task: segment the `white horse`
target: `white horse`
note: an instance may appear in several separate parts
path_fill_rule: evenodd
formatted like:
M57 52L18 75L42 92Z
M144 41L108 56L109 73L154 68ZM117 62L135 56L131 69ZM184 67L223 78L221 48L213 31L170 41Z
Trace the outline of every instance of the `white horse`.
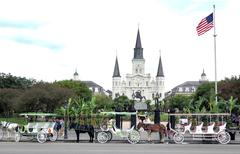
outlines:
M13 123L4 121L1 121L0 124L0 140L2 140L4 135L6 134L6 137L9 138L12 136L10 135L16 132L19 125L17 123Z

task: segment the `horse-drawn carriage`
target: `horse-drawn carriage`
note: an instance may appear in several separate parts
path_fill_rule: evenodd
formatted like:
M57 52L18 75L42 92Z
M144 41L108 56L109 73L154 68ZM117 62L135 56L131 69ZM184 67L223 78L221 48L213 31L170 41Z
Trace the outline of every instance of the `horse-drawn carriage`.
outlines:
M105 143L112 140L113 135L115 135L122 138L126 138L129 143L134 144L138 143L140 140L140 134L136 129L135 131L134 126L128 129L123 129L117 128L115 122L112 120L111 119L109 123L109 121L106 123L102 124L102 126L100 126L101 130L97 133L97 139L99 143ZM118 115L116 114L128 116L131 115L136 115L136 112L102 112L102 114L109 115Z
M174 127L171 123L173 122L169 122L169 129L171 133L172 131L172 137L175 143L183 143L184 140L187 136L193 139L211 140L215 140L222 144L226 144L230 142L231 138L229 134L226 130L226 119L224 122L224 117L231 115L227 113L216 114L204 113L194 113L192 114L169 114L170 118L172 116L180 122ZM201 117L205 117L202 120Z
M22 116L23 116L29 119L30 119L27 125L21 126L18 128L16 133L15 134L15 141L18 142L20 141L23 136L32 138L37 139L37 140L39 143L43 143L47 141L48 138L51 141L56 141L58 137L58 132L56 131L56 127L57 123L53 121L47 121L46 123L46 118L52 117L56 117L56 114L48 113L23 113L19 115Z

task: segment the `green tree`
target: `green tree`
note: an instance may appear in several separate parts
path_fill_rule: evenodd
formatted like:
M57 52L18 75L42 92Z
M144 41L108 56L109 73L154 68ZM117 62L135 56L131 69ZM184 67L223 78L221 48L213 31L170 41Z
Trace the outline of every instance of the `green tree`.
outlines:
M114 104L112 98L110 98L110 97L103 94L97 94L92 98L94 98L93 100L95 105L94 112L96 113L102 111L112 111L114 107Z
M0 89L2 88L6 88L21 89L25 89L29 88L37 82L33 79L27 79L24 77L20 77L14 76L9 73L10 74L0 73Z
M92 97L92 91L90 90L89 89L86 84L85 84L80 81L66 80L62 80L64 81L58 81L53 84L55 84L61 87L66 88L72 89L75 93L76 95L82 99L84 99L84 101L91 101Z
M18 106L20 112L46 112L52 112L57 108L63 105L65 101L66 100L70 97L72 97L74 96L74 92L72 90L65 88L60 87L54 84L49 83L39 82L39 83L34 85L32 88L25 90L25 91L21 96L20 100L21 100Z
M164 100L165 104L164 106L169 108L170 109L174 108L178 108L181 112L184 111L188 112L186 111L190 110L190 106L191 96L183 95L176 95L171 97L170 97Z
M114 99L114 106L117 111L128 111L130 106L132 105L130 101L127 96L120 96Z
M237 76L230 78L224 78L226 79L219 82L218 83L218 102L216 105L215 99L215 95L214 82L208 82L203 84L199 86L194 96L193 102L197 102L200 101L201 103L200 109L204 108L208 111L215 112L225 112L226 109L231 110L232 110L231 107L236 105L240 105L240 77L235 77ZM235 105L230 105L231 100L234 100ZM225 101L228 100L230 101Z
M234 76L230 78L225 78L225 80L220 81L218 84L218 90L219 96L220 96L225 99L223 100L229 100L232 96L234 99L238 99L236 101L236 103L240 105L240 76L238 77Z
M208 111L209 111L214 108L211 107L213 107L212 104L214 100L215 96L214 89L214 83L212 82L207 82L203 84L198 87L193 97L193 106L197 106L195 104L196 102L198 106L200 102L199 110L206 109Z
M0 90L0 113L4 115L6 117L12 116L16 111L17 113L17 105L19 96L21 95L23 91L21 90L9 88L4 88Z

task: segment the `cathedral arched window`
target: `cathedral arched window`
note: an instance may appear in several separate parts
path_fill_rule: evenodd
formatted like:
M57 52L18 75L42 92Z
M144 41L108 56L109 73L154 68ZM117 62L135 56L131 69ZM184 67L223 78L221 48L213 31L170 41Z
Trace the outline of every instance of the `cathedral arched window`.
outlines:
M96 86L94 92L99 92L99 90Z
M195 87L192 87L191 90L191 92L195 92Z
M182 92L183 91L182 87L179 87L178 90L178 92Z

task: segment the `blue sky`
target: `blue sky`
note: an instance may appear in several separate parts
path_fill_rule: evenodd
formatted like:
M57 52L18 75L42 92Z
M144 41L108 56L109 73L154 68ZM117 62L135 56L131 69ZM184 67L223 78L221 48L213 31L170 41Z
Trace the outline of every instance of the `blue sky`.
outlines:
M217 56L218 80L240 74L238 67L240 64L239 57L240 49L237 37L240 33L240 21L238 20L240 13L240 1L234 0L33 0L0 0L0 53L1 57L0 66L0 72L9 73L19 76L52 82L58 80L71 79L76 68L78 70L80 80L91 80L101 85L106 89L111 89L113 69L117 51L121 76L124 77L127 73L131 73L132 69L133 48L135 44L138 26L139 25L140 33L144 50L145 66L146 73L150 73L153 78L156 76L159 56L159 49L161 53L165 78L166 91L186 81L195 81L199 80L203 69L204 69L208 79L214 81L213 30L211 30L202 36L197 36L196 27L199 22L213 11L212 4L216 5Z
M179 12L180 13L184 13L186 11L192 11L196 10L201 11L209 11L209 8L206 6L210 6L210 7L215 4L218 8L219 9L225 8L225 7L227 4L227 0L161 0L161 2L171 9L173 11Z
M20 21L12 20L14 21L3 19L1 19L0 23L0 27L5 28L13 28L28 29L37 29L40 25L39 23L32 21Z

